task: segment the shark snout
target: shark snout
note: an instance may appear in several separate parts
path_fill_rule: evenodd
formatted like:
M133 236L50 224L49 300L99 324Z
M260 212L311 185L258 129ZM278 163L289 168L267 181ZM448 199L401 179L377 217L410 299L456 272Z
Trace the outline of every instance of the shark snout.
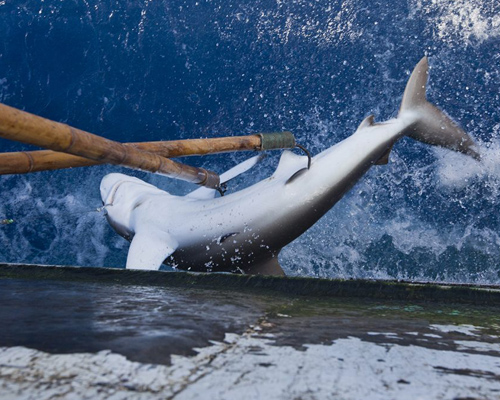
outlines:
M100 186L100 192L102 201L104 205L106 205L112 193L116 188L119 183L124 181L128 177L122 174L113 173L105 176L102 180Z
M112 173L105 176L101 181L100 190L101 198L104 205L114 205L115 199L119 197L121 199L120 202L124 202L128 204L133 204L143 193L162 192L158 188L138 178L118 173Z
M126 183L134 183L139 184L142 186L152 186L137 178L118 173L112 173L105 176L102 180L100 186L100 192L102 201L104 205L111 204L114 197L119 187Z

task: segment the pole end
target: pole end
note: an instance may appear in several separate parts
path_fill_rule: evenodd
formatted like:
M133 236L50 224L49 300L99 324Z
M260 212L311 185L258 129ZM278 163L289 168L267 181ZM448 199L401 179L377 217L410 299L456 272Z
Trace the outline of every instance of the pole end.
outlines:
M288 131L283 132L267 133L263 133L259 134L261 141L261 145L260 150L265 151L265 150L282 149L290 149L295 147L296 143L294 135Z
M205 178L203 181L198 184L200 185L209 188L214 189L218 189L220 186L220 178L218 174L212 171L208 170L203 170L205 174Z

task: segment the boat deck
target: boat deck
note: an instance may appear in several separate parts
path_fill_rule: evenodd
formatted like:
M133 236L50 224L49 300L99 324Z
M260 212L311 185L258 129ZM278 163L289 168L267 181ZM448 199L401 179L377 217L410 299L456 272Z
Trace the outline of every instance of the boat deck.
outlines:
M368 398L500 398L500 290L496 287L376 281L281 278L236 275L130 271L118 269L4 264L0 266L0 391L1 399L64 396L68 398L206 398L230 399L276 398L341 399Z

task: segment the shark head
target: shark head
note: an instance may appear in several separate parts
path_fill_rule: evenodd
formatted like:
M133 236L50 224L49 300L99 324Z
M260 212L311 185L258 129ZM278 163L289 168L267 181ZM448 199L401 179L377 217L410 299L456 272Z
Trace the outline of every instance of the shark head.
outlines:
M134 234L133 222L131 219L131 213L140 203L145 194L159 191L159 189L137 178L118 173L113 173L105 176L101 181L100 190L101 198L106 211L106 217L109 223L116 232L127 239L131 239Z
M145 185L146 183L137 178L118 173L112 173L105 176L102 180L100 186L100 192L102 201L104 206L111 205L115 202L115 198L120 187L124 185L128 186L130 184L138 184Z

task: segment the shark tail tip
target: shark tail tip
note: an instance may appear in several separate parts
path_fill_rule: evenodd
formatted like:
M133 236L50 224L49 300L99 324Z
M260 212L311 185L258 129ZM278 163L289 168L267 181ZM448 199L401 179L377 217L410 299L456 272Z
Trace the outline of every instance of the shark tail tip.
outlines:
M477 160L481 158L476 144L472 137L461 128L445 113L429 102L426 97L426 91L429 65L427 56L424 56L415 67L409 79L405 89L399 113L397 118L402 118L408 115L414 120L403 133L404 134L414 139L428 144L442 147L465 154L472 157Z

